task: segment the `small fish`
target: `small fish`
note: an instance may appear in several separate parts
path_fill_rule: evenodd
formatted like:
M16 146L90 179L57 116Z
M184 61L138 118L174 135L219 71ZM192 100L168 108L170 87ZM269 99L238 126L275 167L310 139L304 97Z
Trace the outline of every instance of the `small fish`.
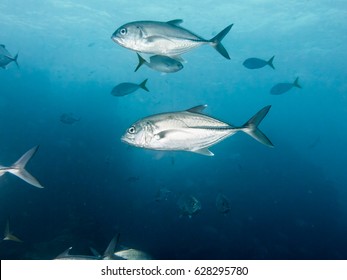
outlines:
M177 204L180 211L181 216L185 215L191 218L193 214L195 214L199 211L201 210L201 203L198 199L191 195L188 195L182 194L178 200Z
M144 89L145 91L149 92L148 88L146 87L146 83L148 79L145 79L142 83L138 84L130 83L123 83L119 84L112 89L111 94L115 96L124 96L130 94L134 92L140 88Z
M226 213L230 212L231 209L229 200L228 199L226 196L220 193L219 193L216 198L216 207L218 212L226 214Z
M246 68L251 69L257 69L262 68L267 65L268 65L272 68L275 69L273 64L273 60L275 56L273 56L267 61L262 59L256 58L249 58L244 61L243 64Z
M171 192L172 191L164 187L163 187L161 188L157 191L157 192L155 196L155 201L160 202L160 201L167 200L169 195Z
M206 105L200 105L184 111L158 114L147 117L139 120L129 127L126 132L121 138L122 141L130 145L143 148L156 150L179 151L187 151L197 153L208 156L214 155L208 148L229 137L240 131L244 132L263 144L272 147L274 146L269 139L257 128L272 106L266 106L246 122L244 125L237 127L206 115L201 112L208 106Z
M118 251L114 253L115 256L126 260L151 260L152 258L151 256L144 252L139 250L133 249L128 249L124 250Z
M4 240L19 242L23 242L23 241L19 239L19 238L15 236L10 232L9 225L9 221L7 221L3 240L6 241Z
M73 248L71 247L70 247L62 253L57 256L54 260L110 260L114 259L113 255L119 239L119 234L117 234L111 241L105 251L103 255L100 255L95 249L91 248L90 248L94 255L70 255L69 251Z
M0 177L6 173L8 172L16 176L30 184L34 186L39 188L43 188L43 186L30 174L26 171L25 167L26 165L34 155L38 149L39 147L40 146L36 146L28 151L19 159L13 164L9 167L1 166L0 164Z
M166 56L156 55L150 57L150 62L148 62L137 53L138 58L139 62L134 72L135 72L144 64L148 66L150 68L157 71L164 73L173 73L183 69L183 65L181 62L174 59Z
M137 52L168 56L180 61L180 55L202 45L210 45L216 49L221 55L230 60L229 54L221 43L222 39L227 35L233 25L231 24L210 40L207 40L180 26L183 20L179 19L175 19L167 22L151 21L138 21L125 24L120 27L112 34L111 39L116 43L126 48Z
M60 117L60 121L63 123L68 124L72 124L76 122L80 121L80 117L78 117L71 113L63 113Z
M18 68L19 68L18 62L17 61L18 57L18 53L13 57L8 51L5 46L6 45L0 44L0 67L4 69L6 69L6 67L9 63L14 62L15 62Z
M303 88L299 85L298 81L299 77L297 77L293 83L279 83L272 87L270 91L271 94L275 95L279 95L284 93L288 91L294 87L301 88L299 89Z

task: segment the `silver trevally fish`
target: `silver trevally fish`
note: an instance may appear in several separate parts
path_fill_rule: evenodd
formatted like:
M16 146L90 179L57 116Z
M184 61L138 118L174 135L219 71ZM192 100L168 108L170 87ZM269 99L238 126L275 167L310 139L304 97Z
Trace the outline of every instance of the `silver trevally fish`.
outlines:
M145 91L149 92L148 88L146 87L146 83L148 79L145 79L142 83L138 84L132 83L125 82L127 83L121 83L116 86L112 89L111 94L115 96L124 96L130 94L134 92L140 88L144 89Z
M6 45L0 44L0 67L4 69L5 69L7 65L13 61L16 63L17 67L19 67L18 62L17 64L18 53L13 57L8 51L5 46Z
M0 164L0 177L6 173L8 172L16 176L30 184L34 186L39 188L43 188L43 186L39 183L37 179L27 172L25 168L26 165L34 155L38 149L39 146L36 146L28 151L19 159L13 164L9 167L1 166Z
M183 69L183 64L179 61L167 56L155 55L150 57L150 62L148 62L142 57L137 53L138 58L139 62L134 72L135 72L144 64L148 66L150 68L157 71L164 73L173 73Z
M275 95L279 95L284 93L288 91L294 87L301 88L299 89L303 88L299 85L298 81L299 77L297 77L293 83L279 83L272 87L270 91L271 94Z
M183 21L184 20L178 19L166 22L152 21L138 21L125 24L120 27L112 34L111 39L118 44L124 47L138 52L161 55L172 57L180 60L179 56L182 54L202 45L208 44L215 48L221 55L230 60L230 58L225 48L221 43L222 40L230 30L233 24L231 24L210 40L207 40L180 26Z
M275 56L273 56L267 61L262 59L256 58L249 58L244 61L243 64L246 68L251 69L258 69L263 67L267 65L268 65L272 68L275 69L274 65L273 64L273 60Z
M266 106L246 122L243 126L237 127L201 113L208 105L200 105L185 111L157 114L139 120L127 129L126 133L122 136L121 140L131 145L138 147L156 150L187 151L209 156L215 155L207 148L214 145L239 131L243 131L265 145L272 147L273 145L269 139L258 129L258 126L268 112L271 106Z

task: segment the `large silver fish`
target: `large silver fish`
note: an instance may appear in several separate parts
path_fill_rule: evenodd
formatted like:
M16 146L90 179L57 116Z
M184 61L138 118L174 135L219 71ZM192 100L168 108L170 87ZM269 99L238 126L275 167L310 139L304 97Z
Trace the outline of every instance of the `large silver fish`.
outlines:
M180 26L183 21L184 20L178 19L166 22L152 21L138 21L125 24L120 27L112 34L111 39L118 44L124 47L138 52L168 56L180 60L179 56L184 53L202 45L208 44L215 48L221 55L230 60L229 54L221 43L222 40L230 30L233 24L231 24L210 40L207 40Z
M10 63L14 61L16 63L17 67L19 67L17 62L18 54L18 53L13 57L8 51L5 46L6 45L0 44L0 67L4 69L6 69L6 66Z
M30 184L34 186L39 188L43 188L43 186L39 183L37 179L33 177L30 173L26 171L25 167L26 165L34 155L36 152L39 146L36 146L28 151L19 159L13 164L9 167L1 166L0 164L0 177L6 173L8 172L16 176Z
M157 150L186 151L198 153L204 155L211 156L215 155L207 148L214 145L239 131L243 131L265 145L272 147L273 145L269 139L258 129L258 126L268 112L271 106L266 106L245 123L243 126L237 127L201 113L208 105L200 105L185 111L157 114L141 119L133 124L122 137L121 140L133 146L149 149Z

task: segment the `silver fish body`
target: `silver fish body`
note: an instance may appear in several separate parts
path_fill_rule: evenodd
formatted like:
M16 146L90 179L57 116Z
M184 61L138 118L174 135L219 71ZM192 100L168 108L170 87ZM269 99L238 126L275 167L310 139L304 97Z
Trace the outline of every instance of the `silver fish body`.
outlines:
M210 40L207 40L180 26L183 21L178 19L166 22L152 21L138 21L125 24L120 27L112 34L111 39L116 43L126 48L139 52L174 57L178 57L182 54L202 45L208 44L211 45L226 58L230 59L229 55L220 42L233 26L231 24L223 30L216 36Z
M271 106L266 106L241 127L236 127L201 113L206 107L206 104L192 108L186 111L173 112L154 115L141 119L133 124L122 137L122 141L134 146L148 149L178 151L188 151L198 153L209 156L213 156L213 154L208 148L214 145L239 131L243 131L262 143L269 146L273 146L271 142L257 127L269 110Z
M167 56L155 55L150 57L150 62L148 62L138 54L137 54L139 61L138 65L135 70L135 72L144 64L148 66L150 68L154 70L158 71L162 73L173 73L179 71L183 68L183 64L179 61Z

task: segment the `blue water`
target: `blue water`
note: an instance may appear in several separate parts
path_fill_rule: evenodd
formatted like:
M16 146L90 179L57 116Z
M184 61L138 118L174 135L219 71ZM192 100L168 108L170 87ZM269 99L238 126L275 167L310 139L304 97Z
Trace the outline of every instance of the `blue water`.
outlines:
M158 0L146 2L140 1L41 1L1 0L0 5L0 42L14 55L18 52L19 70L13 62L0 72L0 165L10 165L33 146L40 145L39 151L26 167L46 188L38 189L9 174L0 177L0 228L9 220L11 232L25 242L2 241L0 245L0 259L52 259L72 245L74 254L91 254L89 246L102 252L116 233L121 234L117 249L134 248L146 252L156 259L343 259L347 258L346 123L347 106L346 55L347 30L346 25L347 6L345 1L263 1L199 1L175 1L166 4ZM162 112L183 110L201 104L208 104L206 114L236 125L241 125L265 105L272 105L270 112L259 126L274 144L274 148L265 147L245 134L239 133L212 147L214 158L186 152L161 152L129 147L120 141L120 137L132 123L143 117ZM137 63L136 54L112 42L109 36L122 24L137 20L152 20L167 21L182 17L184 27L209 40L229 24L235 23L223 42L232 60L227 60L209 46L203 46L182 56L187 62L181 72L163 75L144 66L134 73ZM201 201L202 209L190 218L180 215L176 200L183 194L192 195ZM147 77L150 93L140 90L125 97L114 97L110 93L113 87L122 82L141 83ZM253 70L246 69L241 63L249 57L268 59L274 56L275 71L269 67ZM302 87L277 96L270 94L270 88L277 83L294 81L297 76ZM230 199L231 211L225 215L216 211L215 200L219 192ZM81 118L74 124L61 123L60 115L69 112ZM171 191L166 200L156 201L156 194L163 186Z

